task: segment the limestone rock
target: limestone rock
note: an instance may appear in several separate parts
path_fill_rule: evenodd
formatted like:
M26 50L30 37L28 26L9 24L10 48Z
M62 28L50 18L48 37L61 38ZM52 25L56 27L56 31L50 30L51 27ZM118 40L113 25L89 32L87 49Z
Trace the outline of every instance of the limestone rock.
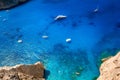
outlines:
M14 7L28 1L30 0L0 0L0 9L8 9Z
M0 67L0 80L46 80L42 77L44 77L44 69L43 65L39 62L33 65L18 65L11 67L6 67L8 66L2 67Z
M100 75L98 79L96 80L120 80L120 52L118 52L117 55L108 59L103 62L100 68Z

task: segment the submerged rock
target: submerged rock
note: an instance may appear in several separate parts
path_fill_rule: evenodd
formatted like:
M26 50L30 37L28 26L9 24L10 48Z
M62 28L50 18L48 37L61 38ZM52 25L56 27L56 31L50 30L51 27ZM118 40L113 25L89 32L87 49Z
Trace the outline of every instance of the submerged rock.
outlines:
M44 77L44 69L43 65L39 62L36 63L32 65L18 65L11 67L6 67L8 66L2 67L0 67L0 80L46 80L42 77Z
M103 62L100 68L100 75L98 79L96 80L120 80L120 52L118 52L118 54L116 56L109 58Z
M0 0L0 9L8 9L14 7L23 3L27 1L30 1L28 0Z
M99 8L97 8L92 12L97 13L99 10Z

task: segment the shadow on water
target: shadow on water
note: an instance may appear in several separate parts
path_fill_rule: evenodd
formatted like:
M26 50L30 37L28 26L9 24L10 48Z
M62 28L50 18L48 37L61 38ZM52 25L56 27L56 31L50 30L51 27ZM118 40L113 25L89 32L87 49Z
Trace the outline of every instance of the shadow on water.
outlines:
M8 38L9 39L14 40L12 39L16 39L17 40L22 38L23 36L22 31L21 33L21 28L17 27L18 28L12 28L4 29L6 30L2 32L3 36Z
M49 75L50 75L50 71L48 70L43 71L46 72L44 74L44 78L47 80Z
M120 28L120 21L118 22L117 22L115 26L118 28Z
M37 34L42 35L46 35L48 30L51 26L55 24L59 24L60 26L60 24L64 25L64 23L61 23L65 20L63 19L59 19L57 20L51 21L50 23L46 25L44 29Z
M91 26L96 27L96 24L93 22L92 22L87 23Z
M45 26L45 27L41 32L40 30L39 35L47 34L47 30L49 29L51 25L55 23L57 21L52 21L52 22Z
M65 50L65 49L69 48L69 47L61 43L58 43L53 46L53 51L60 51L60 52Z

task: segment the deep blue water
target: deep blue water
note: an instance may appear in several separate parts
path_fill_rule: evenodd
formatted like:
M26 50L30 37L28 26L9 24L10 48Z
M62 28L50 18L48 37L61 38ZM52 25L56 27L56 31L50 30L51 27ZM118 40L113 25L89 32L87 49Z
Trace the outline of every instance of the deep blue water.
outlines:
M27 64L31 64L40 61L45 65L46 70L50 71L49 75L46 80L92 80L99 75L99 69L100 59L111 55L115 55L120 49L120 4L119 6L120 1L118 0L82 0L33 0L25 4L15 8L8 11L4 10L5 11L0 11L0 65L2 66L6 65ZM68 17L66 19L59 21L54 22L54 18L60 14L65 15ZM71 43L67 43L65 42L66 38L71 38L72 42ZM50 37L47 39L42 39L41 36L43 35L47 35ZM24 43L19 43L16 41L22 38L23 42ZM97 7L99 11L95 13L94 11ZM76 72L80 73L80 75L77 75Z

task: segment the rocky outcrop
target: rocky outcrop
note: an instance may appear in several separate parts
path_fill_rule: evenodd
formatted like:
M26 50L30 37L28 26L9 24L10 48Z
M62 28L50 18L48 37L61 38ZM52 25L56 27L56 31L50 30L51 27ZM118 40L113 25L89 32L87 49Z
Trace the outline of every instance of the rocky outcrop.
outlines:
M16 6L26 2L30 0L0 0L0 10L3 9L8 9Z
M100 75L98 79L96 80L120 80L120 52L118 52L116 56L109 58L103 62L100 68Z
M2 67L0 67L0 80L46 80L42 77L44 77L44 69L43 65L39 62L38 62L33 65L19 65L11 67L6 67L8 66Z

